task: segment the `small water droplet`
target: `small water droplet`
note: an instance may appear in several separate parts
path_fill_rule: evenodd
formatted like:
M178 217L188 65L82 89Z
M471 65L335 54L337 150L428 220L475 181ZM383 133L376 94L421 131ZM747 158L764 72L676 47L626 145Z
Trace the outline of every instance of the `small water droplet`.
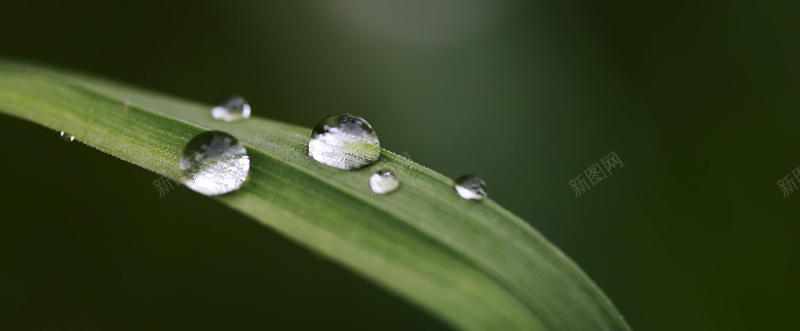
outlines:
M242 186L249 174L250 160L245 147L232 135L219 131L208 131L199 134L190 140L184 149L179 168L183 171L184 183L193 190L208 196L223 194L236 190Z
M211 114L214 119L229 122L239 121L250 117L251 109L249 105L243 97L235 95L220 99L216 107L213 108Z
M325 165L345 170L356 170L377 162L380 158L381 154L378 137L369 123L361 117L348 114L331 115L319 122L313 130L308 146L310 156L315 160Z
M455 188L458 193L463 199L472 200L481 200L487 198L486 186L484 181L480 178L476 176L472 175L464 175L455 180Z
M371 176L369 180L370 186L373 192L377 194L387 194L392 192L396 190L399 186L399 182L395 174L390 171L386 170L382 170L377 172L376 172Z
M70 142L75 140L75 137L62 131L61 133L60 131L60 136L61 136L63 140L68 141Z

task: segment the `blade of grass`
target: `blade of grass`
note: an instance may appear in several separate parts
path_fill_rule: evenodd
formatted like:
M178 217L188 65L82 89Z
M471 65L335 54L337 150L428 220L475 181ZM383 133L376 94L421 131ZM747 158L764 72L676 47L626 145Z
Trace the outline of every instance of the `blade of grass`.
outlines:
M629 330L628 326L607 298L576 265L526 223L490 200L480 202L463 200L455 193L450 179L387 150L377 165L359 171L347 172L323 166L307 156L308 129L256 117L240 123L226 123L212 120L209 106L171 97L80 74L0 60L0 112L72 134L81 142L129 162L177 180L177 166L183 146L195 135L206 130L219 130L233 134L247 147L251 160L250 177L239 191L213 198L377 283L458 328L469 330ZM372 194L367 183L372 171L386 169L396 172L402 187L387 197Z

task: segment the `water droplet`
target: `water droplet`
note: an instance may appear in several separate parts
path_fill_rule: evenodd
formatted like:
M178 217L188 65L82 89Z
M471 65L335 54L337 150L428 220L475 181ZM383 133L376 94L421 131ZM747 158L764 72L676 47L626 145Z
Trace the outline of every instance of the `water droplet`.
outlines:
M463 198L469 200L481 200L487 198L486 186L484 181L478 177L473 175L464 175L455 180L455 188L459 195Z
M369 180L370 186L373 192L377 194L387 194L392 192L396 190L399 186L399 182L395 174L390 171L386 170L382 170L377 172L376 172L371 176Z
M229 122L239 121L250 117L251 109L249 105L243 97L234 95L221 99L217 106L213 108L211 114L214 119Z
M70 142L75 140L75 137L62 131L61 133L60 131L60 136L61 136L63 140L68 141Z
M184 149L179 168L183 171L184 182L188 187L195 191L209 196L223 194L233 191L241 187L249 175L250 162L246 148L234 137L229 134L218 131L208 131L199 134L190 140Z
M319 122L312 132L308 147L310 156L315 160L325 165L345 170L352 170L359 169L377 162L380 158L381 154L378 137L368 122L362 118L348 114L331 115Z

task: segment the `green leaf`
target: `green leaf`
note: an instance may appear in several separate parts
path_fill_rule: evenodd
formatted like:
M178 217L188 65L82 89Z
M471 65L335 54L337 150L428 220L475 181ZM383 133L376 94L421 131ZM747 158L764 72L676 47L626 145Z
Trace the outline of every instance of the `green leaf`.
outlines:
M256 117L242 122L228 123L213 120L210 115L211 106L179 99L80 74L0 60L0 111L73 135L83 143L154 172L177 179L177 167L183 147L194 135L207 130L225 131L237 137L247 147L251 160L250 176L240 190L213 198L371 280L457 328L471 330L628 330L626 323L607 298L578 267L530 226L492 201L470 201L461 199L453 189L453 180L384 149L379 164L358 171L346 172L316 163L306 154L310 129L276 122ZM396 173L401 182L400 190L385 196L373 194L367 183L370 175L378 169L388 169Z

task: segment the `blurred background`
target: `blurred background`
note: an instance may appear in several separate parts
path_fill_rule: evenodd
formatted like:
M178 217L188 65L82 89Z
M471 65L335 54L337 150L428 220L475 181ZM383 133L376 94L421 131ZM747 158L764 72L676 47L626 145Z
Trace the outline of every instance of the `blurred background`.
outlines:
M0 23L0 57L69 68L209 104L221 95L238 92L248 99L255 115L312 128L325 115L347 112L366 117L378 132L383 146L453 178L465 173L476 173L487 181L490 197L530 223L579 264L613 301L634 330L785 330L797 326L799 192L785 197L775 183L800 165L800 92L800 1L652 1L598 0L470 1L198 1L177 4L146 0L126 3L103 1L35 1L4 3ZM13 118L0 115L0 138L8 142L0 171L5 174L0 195L0 330L244 329L448 329L446 325L421 310L223 206L184 188L160 198L151 183L159 176L78 143L64 143L56 132ZM614 150L624 164L578 198L567 183Z

